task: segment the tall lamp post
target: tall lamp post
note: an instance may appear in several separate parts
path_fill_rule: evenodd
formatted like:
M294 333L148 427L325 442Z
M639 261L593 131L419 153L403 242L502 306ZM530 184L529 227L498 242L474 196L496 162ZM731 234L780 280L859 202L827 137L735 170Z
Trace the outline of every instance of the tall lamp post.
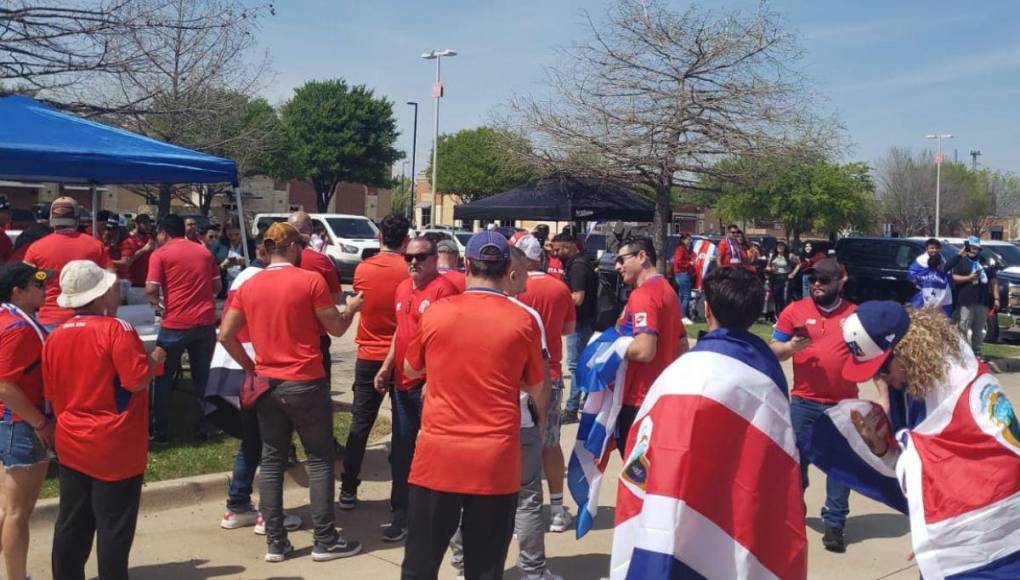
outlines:
M927 139L936 139L938 144L938 151L935 160L937 169L936 180L936 196L935 219L935 230L934 235L936 238L940 237L940 181L941 165L943 161L942 140L954 138L952 134L929 134L924 137Z
M409 102L405 103L412 106L414 110L413 125L413 134L411 168L411 193L408 200L408 216L413 226L415 221L414 216L414 198L416 194L416 172L415 168L416 154L417 123L418 117L418 102Z
M441 61L442 57L450 57L458 55L455 51L450 49L434 50L421 54L423 59L436 61L436 72L435 81L432 87L432 95L434 99L434 117L432 173L431 187L433 196L433 202L435 206L433 213L432 221L434 225L441 217L438 211L439 207L439 201L437 197L438 142L439 122L439 101L443 94L443 86L440 79Z

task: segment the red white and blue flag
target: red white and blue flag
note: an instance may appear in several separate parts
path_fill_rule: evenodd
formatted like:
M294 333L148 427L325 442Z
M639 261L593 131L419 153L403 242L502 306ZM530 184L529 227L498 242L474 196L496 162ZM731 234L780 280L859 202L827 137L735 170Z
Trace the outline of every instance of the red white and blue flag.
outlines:
M642 580L704 578L806 578L807 554L799 459L790 417L786 379L775 356L763 341L745 331L718 329L700 339L694 349L671 364L655 382L639 412L629 435L627 459L619 482L611 566L611 580Z
M616 448L616 422L622 403L624 378L627 372L626 349L633 340L632 336L621 335L614 327L605 331L588 345L579 358L575 376L581 391L587 394L580 420L577 438L569 463L567 477L568 488L579 508L576 529L577 538L583 537L592 527L598 511L598 500L602 480L611 455Z

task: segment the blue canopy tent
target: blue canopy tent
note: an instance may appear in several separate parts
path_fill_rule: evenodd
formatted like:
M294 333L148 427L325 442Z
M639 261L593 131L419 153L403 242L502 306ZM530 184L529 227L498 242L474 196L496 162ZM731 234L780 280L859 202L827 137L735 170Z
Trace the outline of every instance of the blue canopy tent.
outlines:
M235 162L170 144L59 111L28 97L13 96L0 98L0 179L93 185L93 209L97 206L95 185L102 184L232 183L240 216L242 209ZM242 246L247 254L247 242L243 238ZM94 231L97 214L93 211ZM246 236L245 228L241 227L242 237Z

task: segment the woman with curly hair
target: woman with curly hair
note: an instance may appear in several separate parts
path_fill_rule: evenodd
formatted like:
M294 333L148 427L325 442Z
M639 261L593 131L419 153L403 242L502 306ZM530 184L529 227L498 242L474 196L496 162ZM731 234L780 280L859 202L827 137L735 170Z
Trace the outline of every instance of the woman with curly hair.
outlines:
M906 499L914 549L921 574L926 579L954 577L1020 578L1020 545L1015 540L1015 533L1020 527L1020 424L997 380L945 317L936 309L907 310L896 302L866 302L844 323L843 338L854 355L843 369L845 379L862 382L873 379L886 394L886 405L859 406L850 412L853 427L879 464L895 469L895 477Z

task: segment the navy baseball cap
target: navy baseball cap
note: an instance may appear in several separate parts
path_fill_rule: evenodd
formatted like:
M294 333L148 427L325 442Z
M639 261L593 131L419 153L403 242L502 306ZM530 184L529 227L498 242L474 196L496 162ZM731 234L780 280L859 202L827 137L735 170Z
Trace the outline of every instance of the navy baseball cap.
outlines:
M465 255L468 260L491 261L497 262L510 260L510 246L508 241L503 235L498 232L490 230L475 233L470 239L466 247ZM489 248L495 248L496 252L482 253Z
M896 345L906 334L910 325L910 319L904 306L894 301L869 301L861 304L853 314L843 321L842 326L843 338L853 356L845 362L842 373L844 379L858 383L866 382L876 376Z

